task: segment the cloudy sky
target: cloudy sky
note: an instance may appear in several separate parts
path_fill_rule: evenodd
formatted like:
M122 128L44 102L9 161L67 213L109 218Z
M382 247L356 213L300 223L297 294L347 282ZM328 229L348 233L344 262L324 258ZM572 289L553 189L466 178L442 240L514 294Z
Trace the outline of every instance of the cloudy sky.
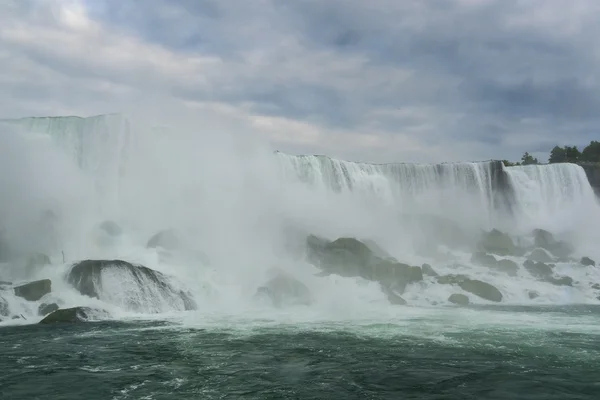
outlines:
M353 160L380 162L399 161L429 162L499 158L518 159L525 150L544 158L554 144L584 145L600 137L600 1L594 0L137 0L0 0L0 118L36 115L91 115L110 112L144 115L164 122L181 110L191 110L200 125L204 120L238 135L260 135L273 142L273 146L286 152L327 154Z

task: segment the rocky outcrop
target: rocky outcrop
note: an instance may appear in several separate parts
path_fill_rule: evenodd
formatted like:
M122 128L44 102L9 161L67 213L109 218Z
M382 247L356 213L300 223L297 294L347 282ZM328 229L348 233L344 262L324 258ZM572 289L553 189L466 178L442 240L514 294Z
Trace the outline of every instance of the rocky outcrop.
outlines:
M14 291L15 295L29 301L36 301L40 299L47 294L51 292L52 283L49 279L40 280L31 282L21 285L14 287Z
M493 228L492 230L483 234L477 246L480 251L500 256L521 256L525 253L522 249L515 245L511 237L507 234Z
M430 264L424 263L421 267L422 273L425 275L435 277L439 276L439 275L433 268Z
M170 229L168 230L164 230L157 233L148 240L146 247L149 248L161 248L165 250L173 251L179 249L180 245L180 240L177 234L174 230Z
M535 248L528 256L527 254L527 259L535 262L548 263L554 261L552 257L547 251L542 248Z
M581 264L585 266L594 266L596 265L595 261L591 259L588 257L582 257L580 261Z
M476 279L471 279L464 275L444 275L437 278L439 284L450 284L459 286L463 290L473 294L484 299L495 302L501 302L503 297L501 292L497 288L490 284Z
M258 297L266 297L277 307L289 305L310 305L312 301L310 292L306 285L289 275L283 273L279 273L274 277L272 278L262 286L258 288L256 295Z
M117 289L122 292L126 291L127 299L126 304L117 304L133 311L158 312L164 311L158 305L167 303L171 309L180 310L192 310L198 308L191 294L178 289L171 284L173 279L159 272L141 265L132 264L121 260L85 260L73 265L67 276L67 281L82 294L90 297L97 298L108 302L115 301L113 296L105 294L112 288L103 288L103 280L111 275L127 282L131 286Z
M104 310L94 309L87 307L72 307L74 308L59 309L49 314L38 323L43 324L66 323L73 323L90 321L92 320L109 318L110 314Z
M535 229L532 233L534 240L535 247L541 248L546 250L556 257L560 259L565 259L569 257L574 251L573 246L568 243L564 241L556 240L552 234L548 231L541 229Z
M38 315L43 316L47 315L59 309L59 307L56 303L52 303L48 304L44 303L38 307Z
M309 261L322 270L322 275L333 274L345 277L359 277L380 283L383 288L403 293L407 285L416 282L423 281L423 272L420 267L400 263L393 259L386 259L379 257L364 243L354 238L340 238L332 242L312 235L307 238L307 256Z
M577 163L582 167L585 172L589 182L592 187L597 195L600 196L600 163L586 162Z
M463 294L455 294L457 293L450 295L448 299L449 302L458 305L465 306L469 304L469 297Z

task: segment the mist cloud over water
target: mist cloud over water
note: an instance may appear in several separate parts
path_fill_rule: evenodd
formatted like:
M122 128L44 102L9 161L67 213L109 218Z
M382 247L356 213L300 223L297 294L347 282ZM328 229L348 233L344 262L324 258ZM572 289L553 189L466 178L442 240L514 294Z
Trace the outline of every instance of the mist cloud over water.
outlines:
M504 302L528 303L527 290L536 289L542 302L596 302L591 285L599 277L596 271L559 263L555 270L576 280L570 288L538 282L524 271L512 278L471 265L470 252L482 233L496 227L515 236L516 241L540 227L577 243L576 256L595 256L596 222L600 221L597 202L583 170L573 164L504 168L500 162L462 163L429 165L399 164L373 165L337 160L322 156L296 156L279 153L258 138L233 136L199 129L149 128L115 114L84 119L73 117L27 119L2 123L3 134L0 138L0 216L5 240L17 254L44 253L52 258L53 295L66 305L78 305L82 296L61 289L71 264L84 259L119 259L144 265L179 280L172 284L194 295L199 312L218 309L238 312L252 305L257 290L276 270L285 271L308 287L313 301L308 309L337 312L341 309L388 309L384 294L374 282L334 275L317 277L319 270L304 258L305 236L313 234L331 241L344 236L374 242L393 258L412 265L431 263L440 274L465 274L493 284L504 294ZM404 296L413 306L444 303L454 289L429 278L408 287ZM148 239L162 230L173 230L180 242L175 253L147 247ZM129 282L122 271L105 279L106 298L118 299L119 307L128 304L121 294L129 292L120 281ZM18 263L7 263L1 271L10 278L30 279L43 277L43 270L25 277ZM102 221L114 221L124 233L111 237L99 228ZM152 310L169 310L168 305L153 305Z

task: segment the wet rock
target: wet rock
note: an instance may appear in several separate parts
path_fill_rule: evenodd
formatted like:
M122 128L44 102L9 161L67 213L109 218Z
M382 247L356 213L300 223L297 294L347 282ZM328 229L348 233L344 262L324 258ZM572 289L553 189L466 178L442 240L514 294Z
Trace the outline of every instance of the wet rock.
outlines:
M5 317L7 317L9 314L9 310L8 303L1 295L0 297L0 317ZM1 321L2 319L0 318L0 319Z
M439 276L439 274L434 270L430 264L424 263L421 267L422 273L425 275L435 277Z
M469 304L469 297L463 294L456 294L456 293L449 296L448 301L451 303L463 306L465 306Z
M553 261L552 257L547 251L542 248L535 248L527 257L527 259L531 261L544 263L548 263Z
M59 307L56 303L52 303L48 304L46 303L42 303L38 308L38 315L43 316L47 315L59 309Z
M122 229L116 222L109 220L102 222L99 227L99 229L103 231L110 236L118 236L122 234Z
M406 305L407 303L405 299L404 299L398 294L393 290L389 288L382 287L382 289L387 298L387 299L391 304L396 305Z
M134 311L161 312L160 304L167 304L178 310L192 310L198 308L191 294L176 288L171 282L172 278L152 269L141 265L133 264L120 260L85 260L73 265L67 276L67 281L83 295L109 302L112 300L112 296L105 294L103 288L103 280L111 275L129 283L129 287L120 290L127 290L129 299L126 304L117 304Z
M573 246L566 242L557 240L554 237L551 233L545 230L541 229L537 229L532 232L534 237L534 241L535 247L543 248L559 259L565 259L569 257L574 251Z
M390 254L375 242L373 240L365 239L367 240L363 240L363 242L373 254L377 257L384 259L390 260L394 259Z
M594 266L596 265L595 261L587 257L582 257L580 263L585 266Z
M283 273L279 273L274 277L269 280L266 284L258 288L256 296L267 296L277 308L286 305L310 305L312 301L310 292L306 285L293 277Z
M438 283L443 284L453 284L458 286L464 290L484 299L495 302L500 302L503 297L501 292L497 288L490 284L479 280L471 279L464 275L447 275L438 277Z
M519 268L518 264L515 262L511 260L506 259L502 259L497 261L496 269L497 269L505 273L510 276L517 276Z
M174 230L168 229L170 230L164 230L159 232L149 239L146 246L148 248L160 248L171 251L176 250L180 247L180 241L178 236Z
M600 284L596 283L594 284L593 285L592 283L591 288L596 290L600 290Z
M107 318L111 315L105 310L94 309L87 307L72 307L74 308L61 309L54 311L48 315L39 322L41 324L66 323L71 323L84 322L96 319L98 317L103 318Z
M538 292L536 291L529 290L528 293L528 298L532 300L540 296Z
M526 260L523 265L530 274L535 277L539 279L545 279L553 275L553 270L551 266L547 264L539 262L535 262L530 260Z
M546 282L559 286L572 286L573 284L573 280L571 277L565 276L561 276L557 277L549 277L545 279Z
M475 252L477 253L473 253L471 259L471 263L475 264L476 265L488 267L493 268L497 266L497 259L492 255L487 254L484 252Z
M501 302L503 297L501 292L497 288L490 284L479 280L475 280L469 279L458 284L464 290L482 298L490 301L497 302Z
M36 301L40 299L47 294L51 292L51 287L52 285L49 279L40 280L31 282L21 285L14 287L14 292L16 296L21 297L28 301Z
M478 247L484 252L501 256L519 256L523 254L523 250L516 246L509 235L496 229L494 229L489 232L485 232L478 245Z

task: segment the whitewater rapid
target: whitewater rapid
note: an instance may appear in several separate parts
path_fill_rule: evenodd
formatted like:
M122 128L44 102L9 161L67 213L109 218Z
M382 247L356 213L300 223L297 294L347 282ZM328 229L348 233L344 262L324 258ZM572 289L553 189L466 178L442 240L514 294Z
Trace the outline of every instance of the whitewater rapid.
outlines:
M268 146L240 147L228 139L140 129L120 115L85 117L34 118L6 121L0 152L1 220L13 244L22 251L42 251L50 256L53 264L28 275L11 263L2 264L0 279L19 282L50 277L53 292L37 302L27 302L3 291L12 313L27 318L3 323L29 323L40 319L36 311L40 303L56 302L59 306L95 306L108 310L113 317L161 317L183 314L175 307L148 301L146 307L129 308L127 296L140 296L138 287L119 276L106 276L104 302L81 295L64 280L73 263L85 259L119 259L143 265L173 277L194 295L199 310L182 313L189 315L275 315L349 319L378 315L384 319L404 308L390 305L378 284L358 278L345 278L337 275L317 276L319 269L302 258L297 239L313 234L332 240L343 237L373 240L398 261L413 265L430 264L441 275L458 273L493 284L504 296L501 304L552 304L599 303L593 283L600 283L600 272L595 268L578 266L572 261L556 263L555 271L576 281L572 286L557 286L537 280L521 268L514 278L471 264L471 253L431 244L432 240L453 238L457 225L475 239L482 231L497 228L519 240L538 227L576 243L575 257L587 256L600 261L600 252L595 245L600 214L596 198L582 168L571 163L507 168L497 161L438 164L367 164L338 160L323 156L294 156L272 151ZM282 311L254 300L254 295L275 268L286 271L308 287L313 297L312 305ZM430 276L408 287L403 296L410 306L429 307L444 306L456 287L439 284ZM185 251L176 254L146 247L147 242L157 231L173 228L181 233ZM55 211L61 221L48 244L35 226L41 212L49 208ZM124 232L115 238L97 228L105 220L115 221ZM431 217L448 221L448 228L423 223ZM534 300L529 297L530 290L540 293ZM522 257L505 257L521 264ZM475 303L488 304L485 300L473 299Z

